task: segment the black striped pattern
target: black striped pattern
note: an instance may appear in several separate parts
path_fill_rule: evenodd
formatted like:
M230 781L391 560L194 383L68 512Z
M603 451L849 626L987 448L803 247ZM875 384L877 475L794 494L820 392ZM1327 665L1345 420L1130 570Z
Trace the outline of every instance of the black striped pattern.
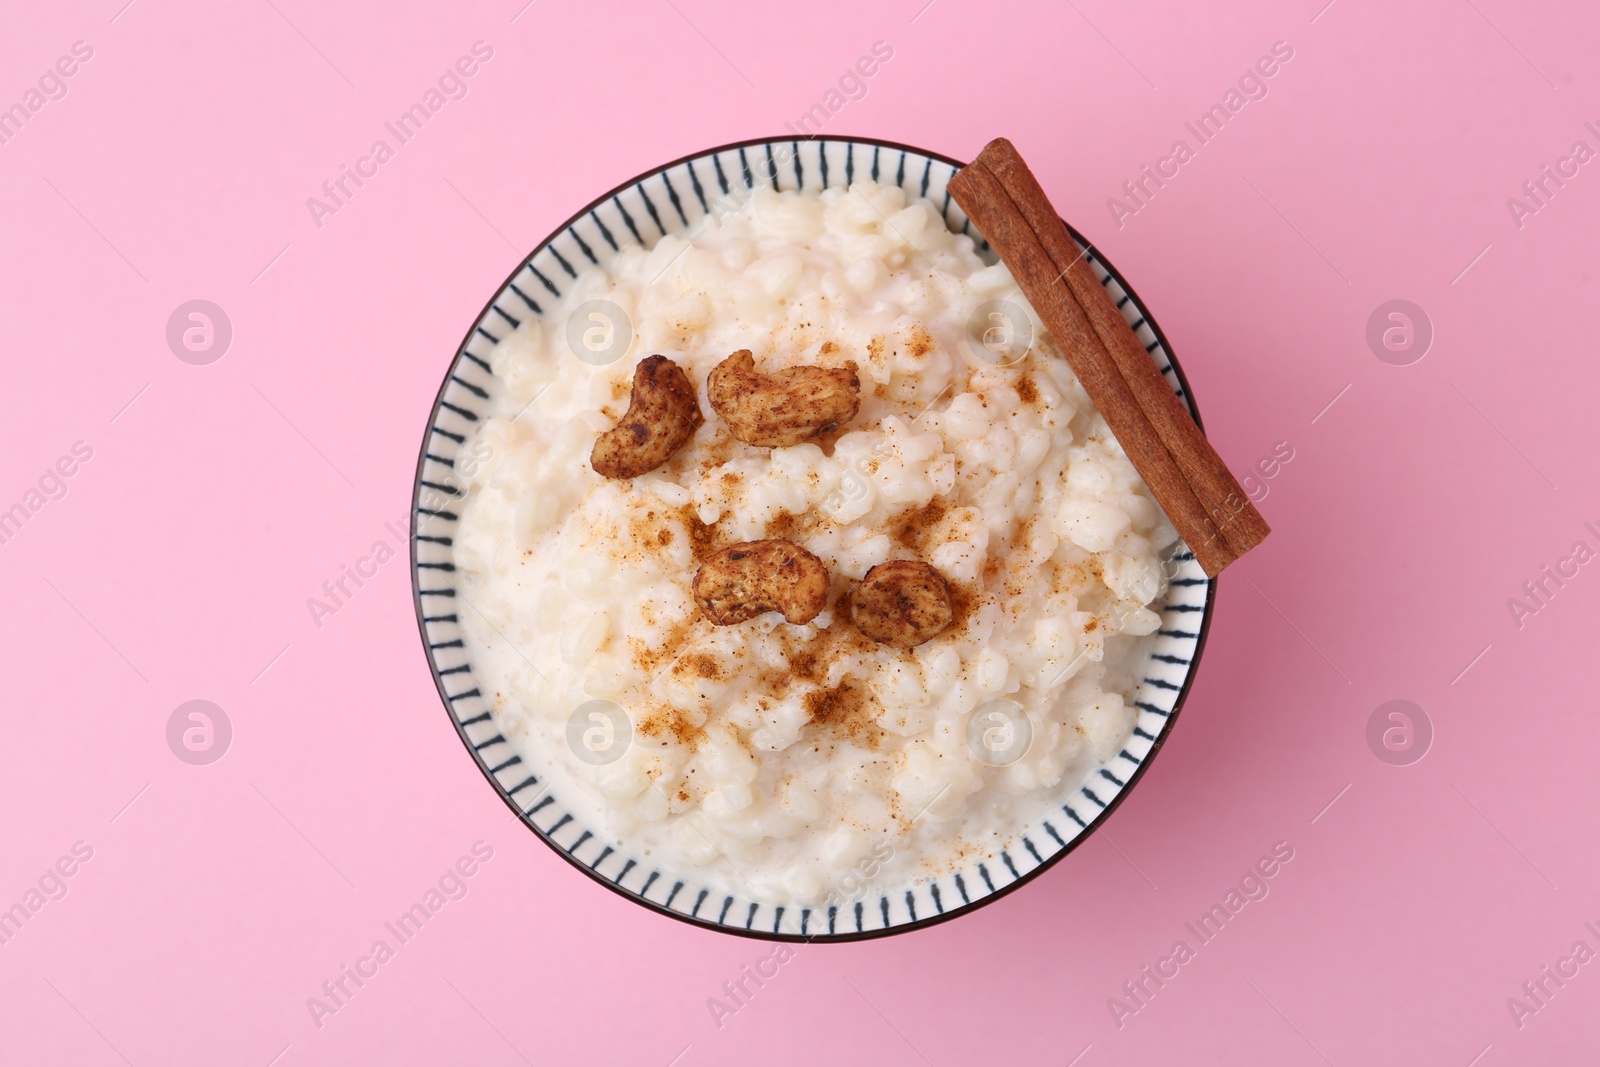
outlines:
M1180 573L1171 582L1134 703L1138 716L1133 734L1115 758L1007 846L984 860L913 886L885 886L882 894L821 910L764 904L660 870L586 829L502 735L472 672L454 603L452 548L460 489L454 470L457 453L501 397L491 354L500 340L530 318L554 311L572 281L631 245L653 246L665 233L679 233L717 211L736 208L759 183L791 190L846 185L858 179L891 181L940 208L951 231L969 236L979 254L992 263L994 255L947 192L955 164L917 151L871 141L819 139L749 143L698 156L638 178L586 208L522 262L467 333L439 393L419 460L413 520L414 591L424 642L441 695L481 768L528 825L570 861L626 894L674 915L770 940L853 939L952 916L1018 884L1080 843L1134 781L1163 739L1185 694L1208 618L1214 586L1186 551L1175 557ZM1192 407L1180 375L1147 313L1091 248L1085 256L1178 396Z

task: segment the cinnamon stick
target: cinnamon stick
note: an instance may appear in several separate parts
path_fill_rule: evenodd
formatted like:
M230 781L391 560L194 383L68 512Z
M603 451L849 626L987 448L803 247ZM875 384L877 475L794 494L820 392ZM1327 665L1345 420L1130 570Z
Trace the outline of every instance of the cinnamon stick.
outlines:
M1134 465L1207 574L1213 576L1263 540L1271 530L1189 415L1102 285L1026 165L1009 141L997 139L949 181L950 193L1009 268Z
M977 161L993 173L1063 274L1066 281L1168 452L1174 456L1202 502L1223 505L1211 513L1237 558L1265 538L1269 528L1156 367L1088 263L1086 257L1050 205L1042 188L1009 141L997 138L982 151Z

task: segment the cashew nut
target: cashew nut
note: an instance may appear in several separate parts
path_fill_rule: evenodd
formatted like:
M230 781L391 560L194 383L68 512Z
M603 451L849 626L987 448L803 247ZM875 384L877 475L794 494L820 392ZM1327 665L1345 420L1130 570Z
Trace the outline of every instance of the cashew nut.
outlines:
M600 435L591 452L591 467L606 478L631 479L646 473L665 463L689 437L701 420L694 389L681 368L671 360L661 355L652 355L639 362L634 373L629 409L615 428Z
M779 611L790 624L806 624L816 617L826 604L830 576L821 561L813 554L791 541L772 539L730 545L706 559L693 580L693 596L705 616L716 625L731 625L744 622L768 611Z
M931 565L921 561L897 560L880 564L870 569L850 595L851 618L858 629L879 642L907 649L914 647L934 637L948 627L954 618L949 582Z
M859 410L859 380L854 362L838 369L809 366L787 368L769 376L758 373L750 350L738 350L713 369L708 379L708 396L712 407L728 424L734 436L747 444L768 447L787 447L852 420Z

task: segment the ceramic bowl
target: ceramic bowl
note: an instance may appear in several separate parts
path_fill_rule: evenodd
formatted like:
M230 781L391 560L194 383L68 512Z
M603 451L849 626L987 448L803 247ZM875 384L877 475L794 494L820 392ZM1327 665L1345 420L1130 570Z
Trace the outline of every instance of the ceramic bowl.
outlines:
M693 870L676 871L603 840L501 733L475 672L459 618L451 555L459 490L453 463L502 386L490 369L490 352L500 338L528 317L551 313L566 286L585 269L605 265L626 245L652 246L666 233L679 233L762 182L784 190L845 186L860 177L894 184L940 208L950 229L973 235L983 256L993 255L948 193L947 183L962 163L932 152L873 139L820 137L809 140L753 140L706 151L653 169L596 198L540 243L492 296L452 357L427 425L416 473L411 546L414 598L424 649L445 708L472 758L491 786L533 834L571 864L604 887L665 916L702 927L772 941L851 941L904 932L961 917L1038 877L1089 837L1136 784L1170 732L1194 678L1211 614L1215 587L1186 551L1178 553L1164 599L1150 606L1163 617L1159 632L1142 639L1145 652L1134 701L1139 716L1127 744L1112 760L1095 768L1003 847L934 878L874 887L868 897L823 909L776 905L700 885ZM1188 385L1154 319L1124 279L1096 250L1086 256L1177 395L1194 411Z

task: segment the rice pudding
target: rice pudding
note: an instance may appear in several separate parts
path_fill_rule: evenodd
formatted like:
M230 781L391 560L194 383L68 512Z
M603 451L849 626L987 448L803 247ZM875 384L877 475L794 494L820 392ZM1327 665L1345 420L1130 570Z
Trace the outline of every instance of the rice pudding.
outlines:
M711 218L576 279L558 307L526 320L494 349L490 364L504 388L457 466L465 497L452 552L472 661L501 731L587 827L611 845L703 885L774 904L836 901L867 867L891 884L933 875L998 850L1125 743L1136 716L1128 701L1163 586L1161 560L1178 538L1003 265L984 262L970 237L949 232L937 207L893 187L864 182L814 193L758 190L736 215ZM707 392L715 370L747 352L734 371L771 375L801 367L853 373L858 406L837 426L754 445ZM696 574L744 543L787 543L821 565L813 617L769 609L719 625L696 600ZM686 378L676 445L652 468L602 458L597 442L624 422L656 355ZM888 575L947 596L948 615L909 629L861 606ZM605 309L632 338L610 363L573 354L568 320L585 305Z

